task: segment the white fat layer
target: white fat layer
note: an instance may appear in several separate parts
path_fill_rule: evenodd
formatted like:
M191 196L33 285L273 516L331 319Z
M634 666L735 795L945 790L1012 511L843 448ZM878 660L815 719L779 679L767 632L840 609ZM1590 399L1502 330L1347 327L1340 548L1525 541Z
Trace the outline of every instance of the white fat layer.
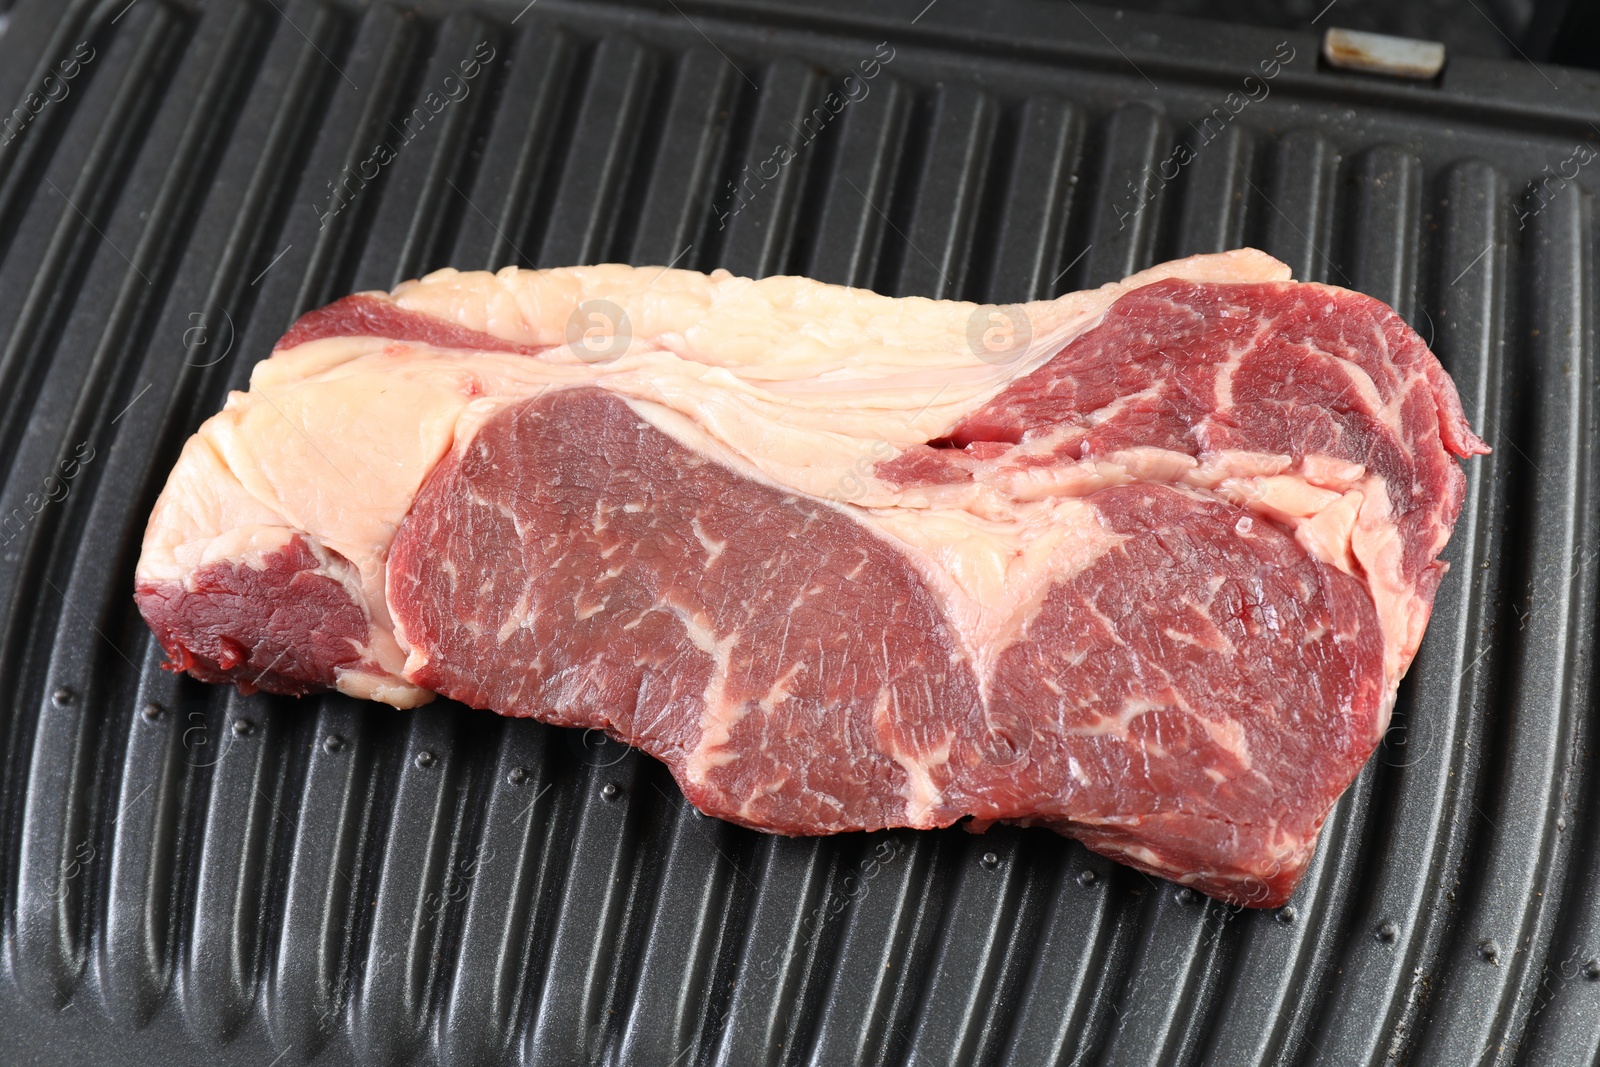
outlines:
M1288 280L1288 268L1258 252L1244 251L1174 261L1110 286L1024 305L1033 339L1014 359L998 364L982 358L968 335L980 304L883 296L792 277L760 279L613 265L540 271L439 272L395 290L396 304L519 344L555 346L540 355L451 349L365 337L327 337L276 353L253 369L250 392L235 393L187 444L151 518L137 572L141 579L184 581L207 562L234 558L252 566L296 532L351 561L340 578L370 614L369 652L381 672L345 671L344 691L408 707L426 694L405 678L424 662L394 625L385 590L388 546L426 477L450 451L464 449L495 411L554 389L593 384L621 395L650 424L703 455L784 492L823 501L899 547L941 602L957 640L984 685L998 654L1025 631L1051 585L1070 578L1121 542L1101 526L1086 496L1109 485L1158 480L1216 493L1289 528L1313 557L1367 580L1379 609L1391 694L1420 637L1427 611L1399 577L1400 549L1381 482L1356 465L1314 456L1293 468L1289 458L1232 451L1192 457L1147 447L1080 464L1014 470L958 486L898 488L873 476L878 464L943 433L1100 320L1109 304L1133 288L1169 277L1228 282ZM568 324L582 303L605 300L627 319L616 358L591 364L566 345ZM700 760L708 761L732 722L709 696ZM703 537L708 559L721 550Z
M382 702L401 709L412 708L431 702L436 695L430 691L407 682L397 682L392 675L347 668L336 669L336 686L339 691L352 697Z
M952 738L949 734L937 745L926 751L908 750L899 745L894 732L895 703L890 689L881 689L874 704L873 721L881 748L902 767L907 779L902 791L906 804L905 816L909 826L926 828L938 824L933 812L943 802L943 793L933 779L933 772L948 762Z
M728 745L733 730L750 710L748 704L731 698L726 690L731 663L731 653L739 638L737 631L720 638L714 637L700 625L685 619L690 638L701 651L710 656L712 669L705 689L699 739L686 758L685 771L692 781L704 784L712 771L737 759L737 751Z

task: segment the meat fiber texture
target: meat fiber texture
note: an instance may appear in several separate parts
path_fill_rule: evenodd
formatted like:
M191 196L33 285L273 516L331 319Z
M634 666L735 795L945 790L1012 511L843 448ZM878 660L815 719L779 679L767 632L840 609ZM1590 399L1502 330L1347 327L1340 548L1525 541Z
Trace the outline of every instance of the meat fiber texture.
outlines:
M361 293L303 317L186 446L152 514L136 576L138 605L177 668L204 680L293 695L328 689L411 708L439 694L497 713L604 731L661 759L700 810L754 829L796 835L1002 821L1050 827L1124 863L1242 905L1281 905L1308 864L1324 817L1378 743L1429 616L1466 480L1455 458L1484 453L1437 358L1391 308L1354 291L1293 281L1285 264L1249 249L1170 262L1098 289L1007 307L886 296L812 281L620 266L433 274L388 293Z

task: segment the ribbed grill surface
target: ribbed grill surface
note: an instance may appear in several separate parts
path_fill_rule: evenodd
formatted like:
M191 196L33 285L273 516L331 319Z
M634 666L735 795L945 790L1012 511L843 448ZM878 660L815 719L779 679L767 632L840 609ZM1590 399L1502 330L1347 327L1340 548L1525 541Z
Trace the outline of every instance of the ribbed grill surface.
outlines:
M1593 168L1570 163L1600 110L1600 79L1562 69L1456 60L1440 85L1400 85L1317 70L1316 41L1301 35L1268 96L1231 111L1281 36L1033 0L867 6L852 2L478 3L467 9L332 6L307 0L21 2L0 42L0 102L29 117L0 148L0 524L0 744L0 1062L820 1064L1534 1064L1590 1062L1600 1051L1600 833L1591 760L1598 523ZM437 704L410 714L346 699L246 697L168 674L131 601L131 574L145 517L183 441L302 310L434 269L624 261L759 275L786 272L895 293L1012 302L1108 282L1155 261L1247 243L1266 249L1307 279L1347 285L1390 302L1433 342L1494 454L1468 465L1469 491L1432 625L1383 746L1328 822L1318 860L1290 909L1239 913L1109 863L1045 831L895 832L804 841L764 837L697 815L660 766L604 739ZM42 107L25 101L84 42L94 54Z

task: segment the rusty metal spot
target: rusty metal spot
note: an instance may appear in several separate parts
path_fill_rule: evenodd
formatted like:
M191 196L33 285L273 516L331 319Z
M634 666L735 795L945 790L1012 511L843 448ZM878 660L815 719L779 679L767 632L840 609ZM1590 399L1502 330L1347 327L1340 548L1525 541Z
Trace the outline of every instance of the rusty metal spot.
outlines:
M1442 43L1345 29L1329 29L1323 37L1322 54L1328 64L1337 68L1409 79L1430 80L1438 76L1445 63L1446 49Z

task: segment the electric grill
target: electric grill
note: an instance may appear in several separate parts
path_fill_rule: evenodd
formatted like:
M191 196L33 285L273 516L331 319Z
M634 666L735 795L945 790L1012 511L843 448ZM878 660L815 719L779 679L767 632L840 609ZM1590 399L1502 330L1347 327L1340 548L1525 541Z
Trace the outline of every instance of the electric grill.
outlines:
M1435 78L1405 81L1330 69L1315 37L1040 1L563 0L339 6L304 0L21 0L0 42L0 189L0 895L0 1063L389 1064L1534 1064L1590 1062L1600 1051L1600 831L1591 754L1597 566L1594 157L1600 74L1452 55ZM303 310L442 267L552 266L617 260L759 275L788 272L900 294L1015 302L1111 281L1159 260L1244 244L1264 248L1306 278L1366 291L1394 306L1439 353L1493 454L1474 463L1432 624L1380 749L1327 821L1317 862L1288 908L1240 912L1110 863L1044 830L891 832L813 840L770 838L699 816L659 765L603 738L438 703L410 713L332 695L302 700L240 694L172 675L133 608L131 573L147 513L182 443Z

